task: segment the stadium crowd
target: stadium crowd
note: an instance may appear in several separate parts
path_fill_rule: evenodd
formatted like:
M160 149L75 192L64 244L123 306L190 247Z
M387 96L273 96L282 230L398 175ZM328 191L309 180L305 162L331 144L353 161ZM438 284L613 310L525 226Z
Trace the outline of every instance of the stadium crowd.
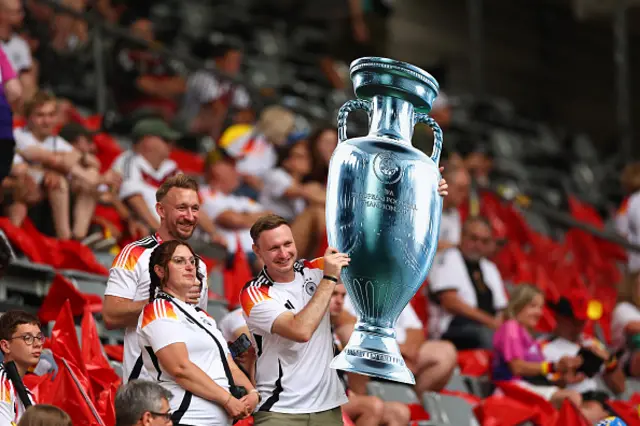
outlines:
M14 229L28 229L85 250L115 253L103 298L95 311L109 330L124 330L124 344L118 349L101 346L91 311L75 308L73 300L90 304L72 288L54 310L55 324L49 338L44 319L15 309L0 316L0 425L227 425L234 421L260 425L405 425L430 418L422 406L371 395L372 382L385 383L378 379L329 369L330 360L348 343L358 316L339 276L350 258L326 244L325 191L330 158L339 141L332 123L315 123L312 130L301 129L295 112L280 104L258 109L245 87L223 81L204 68L185 77L179 67L127 41L114 45L112 88L119 113L130 119L120 139L106 132L100 116L84 117L72 102L43 89L53 55L68 54L87 42L87 24L32 1L0 0L0 79L0 168L3 245L21 246L10 238ZM584 233L569 231L566 243L559 243L534 234L512 206L499 199L491 189L492 157L485 145L475 144L464 152L447 151L439 190L445 201L437 256L426 282L398 319L395 334L405 361L416 377L415 396L431 393L455 396L470 403L481 424L592 424L612 414L639 425L638 399L618 400L630 379L640 378L640 256L618 252ZM125 2L68 0L61 3L80 11L92 8L111 22L119 22L148 43L156 39L143 2L134 7ZM640 165L628 166L620 178L628 195L616 218L617 231L632 242L639 243ZM243 62L243 46L233 43L203 43L199 51L228 75L238 74ZM492 389L482 397L450 388L451 381L460 374L488 378ZM352 9L354 38L364 40L373 14ZM444 93L432 113L446 131L451 109ZM225 300L229 313L214 319L207 311L209 298ZM224 271L224 295L208 290L208 274ZM217 261L198 253L198 246L222 246L226 257ZM205 154L188 150L189 141L206 138L216 142ZM73 317L82 316L82 348L78 346ZM123 363L119 377L104 356Z

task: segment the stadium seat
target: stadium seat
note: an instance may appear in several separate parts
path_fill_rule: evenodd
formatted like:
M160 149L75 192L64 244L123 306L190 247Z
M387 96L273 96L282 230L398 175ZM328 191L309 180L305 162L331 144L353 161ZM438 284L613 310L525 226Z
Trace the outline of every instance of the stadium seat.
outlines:
M398 383L375 381L370 381L367 385L367 390L369 395L376 396L386 401L393 401L402 402L406 404L418 404L421 402L411 386Z
M423 406L432 418L432 424L441 425L468 426L474 426L478 425L471 404L463 399L456 396L444 395L432 392L426 392L423 396Z

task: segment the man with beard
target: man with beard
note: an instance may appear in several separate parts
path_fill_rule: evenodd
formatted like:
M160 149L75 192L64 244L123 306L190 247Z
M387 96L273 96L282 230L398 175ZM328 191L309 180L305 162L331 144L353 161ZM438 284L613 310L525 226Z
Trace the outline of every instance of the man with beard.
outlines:
M164 241L175 240L186 241L191 237L198 223L199 208L198 185L195 180L182 174L168 178L156 192L156 211L160 218L160 225L156 233L127 245L121 251L112 264L106 288L102 315L106 326L110 329L125 328L123 375L124 382L138 378L145 375L136 332L137 322L143 308L148 302L150 294L149 258L154 249ZM206 286L195 286L186 301L206 310L208 290ZM201 273L204 277L203 282L207 283L207 272L203 262L200 262Z

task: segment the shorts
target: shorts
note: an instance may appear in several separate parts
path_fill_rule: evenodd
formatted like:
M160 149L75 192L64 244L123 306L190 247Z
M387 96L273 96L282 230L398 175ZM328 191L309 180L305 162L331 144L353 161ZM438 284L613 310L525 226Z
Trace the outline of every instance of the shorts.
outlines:
M343 426L341 406L334 409L310 414L291 414L268 412L263 412L259 411L254 413L254 426L280 426L284 425L291 426Z
M12 168L13 160L15 152L15 142L13 138L0 138L0 182L10 174Z

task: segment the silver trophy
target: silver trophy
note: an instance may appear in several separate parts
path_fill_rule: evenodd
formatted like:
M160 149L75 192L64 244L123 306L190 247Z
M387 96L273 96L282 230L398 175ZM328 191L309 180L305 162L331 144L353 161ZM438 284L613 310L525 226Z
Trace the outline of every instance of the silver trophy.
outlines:
M428 114L440 88L437 81L425 71L409 64L384 58L366 57L352 62L350 71L355 93L359 99L348 101L340 110L338 116L339 143L330 161L326 207L328 244L351 256L350 265L342 270L341 276L358 315L358 322L346 347L331 363L332 368L415 385L415 378L403 360L396 338L394 328L397 318L425 280L436 252L442 211L442 200L437 191L440 175L439 162L442 145L442 130ZM365 110L369 117L369 135L347 140L346 123L348 114L357 109ZM431 158L413 147L411 142L414 126L423 122L432 128L435 138Z

